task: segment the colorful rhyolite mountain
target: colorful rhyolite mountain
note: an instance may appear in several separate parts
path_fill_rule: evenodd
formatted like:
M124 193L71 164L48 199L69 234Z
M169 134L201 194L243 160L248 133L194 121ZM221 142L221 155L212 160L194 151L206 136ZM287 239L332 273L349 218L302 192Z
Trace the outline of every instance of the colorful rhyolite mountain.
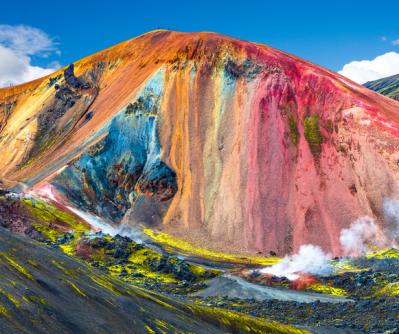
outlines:
M390 97L394 99L399 101L399 74L373 81L370 81L364 84L364 86L375 91L379 92L379 93ZM399 73L399 68L398 71Z
M385 199L399 197L399 103L362 87L335 73L273 48L212 33L180 33L169 31L154 31L88 57L45 78L19 86L0 90L0 175L3 188L24 191L48 192L49 196L117 223L136 225L142 224L200 242L202 246L236 251L289 253L306 243L319 245L335 254L342 252L339 242L340 231L362 215L370 215L383 227L383 204Z

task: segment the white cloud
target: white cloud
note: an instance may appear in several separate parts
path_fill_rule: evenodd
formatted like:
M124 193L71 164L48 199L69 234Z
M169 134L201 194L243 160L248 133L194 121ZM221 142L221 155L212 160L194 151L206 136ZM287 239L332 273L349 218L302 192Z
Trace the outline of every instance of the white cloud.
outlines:
M32 56L48 58L52 53L59 54L56 43L46 33L39 29L32 27L20 25L21 26L0 25L0 87L8 86L33 80L40 77L47 75L59 68L59 63L51 63L46 68L32 65Z
M392 43L393 45L398 46L399 46L399 39L395 39L397 40L393 40Z
M360 84L362 84L368 81L376 80L382 78L397 74L399 74L399 53L392 51L376 57L372 60L353 61L343 66L339 73Z

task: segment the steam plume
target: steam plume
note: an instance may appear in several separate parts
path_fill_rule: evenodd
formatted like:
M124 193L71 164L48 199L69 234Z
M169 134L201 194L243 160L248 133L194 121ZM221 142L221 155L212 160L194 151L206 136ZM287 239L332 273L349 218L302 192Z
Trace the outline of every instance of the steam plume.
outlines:
M146 238L141 231L132 227L124 225L120 225L115 227L99 217L91 213L83 211L73 207L69 206L67 208L73 212L91 225L94 229L102 232L109 235L114 236L118 234L122 236L126 236L130 238L136 242L143 242Z
M375 246L379 244L379 230L377 226L372 218L368 216L363 216L365 217L361 217L352 223L349 228L342 229L340 235L340 242L345 255L352 256L358 256L363 255L369 250L370 246Z
M398 248L399 228L399 200L390 198L386 198L383 205L384 207L384 211L386 226L386 235L391 238L391 246Z
M300 277L300 274L306 273L321 276L329 276L333 271L333 267L330 262L331 260L331 255L324 253L320 247L310 244L300 246L298 254L286 256L279 262L272 266L262 269L260 272L280 277L286 277L291 280L294 280Z

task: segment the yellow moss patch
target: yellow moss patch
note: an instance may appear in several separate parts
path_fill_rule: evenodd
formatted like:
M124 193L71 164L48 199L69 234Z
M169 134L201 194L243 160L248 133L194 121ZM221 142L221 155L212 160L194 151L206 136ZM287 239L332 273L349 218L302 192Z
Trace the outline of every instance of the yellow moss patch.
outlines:
M160 319L155 319L155 324L156 322L157 326L167 329L168 328L168 324L164 321Z
M1 256L6 259L11 266L26 277L31 280L33 279L33 277L28 271L15 261L5 254L4 253L0 253Z
M147 333L152 334L156 334L156 333L152 328L147 325L145 327L147 331Z
M72 274L68 271L70 270L68 270L61 265L61 264L54 260L50 260L52 261L50 262L65 274L68 275Z
M117 287L113 284L107 280L99 277L90 277L91 280L98 285L110 291L118 294L122 294L122 291Z
M75 254L76 242L73 242L69 243L60 245L60 247L64 253L70 256L74 256Z
M310 334L309 331L296 328L292 326L281 324L276 322L266 321L258 318L254 318L240 313L220 309L194 305L188 305L188 307L194 315L214 322L216 321L231 329L233 329L253 333L264 334L262 333L277 334Z
M318 283L314 283L316 284L312 284L308 289L314 291L316 291L325 294L337 296L341 296L343 297L348 296L348 293L343 289L327 285L325 285Z
M153 279L163 283L175 283L179 281L179 280L172 276L174 275L170 274L166 274L161 272L142 271L144 272L141 272L145 277Z
M138 295L154 302L166 308L174 310L181 310L189 312L195 317L202 319L217 326L223 325L227 328L229 332L243 332L263 334L265 333L272 334L310 334L309 331L296 328L292 326L282 324L272 321L268 321L242 314L237 312L208 307L197 305L175 302L176 306L163 299L161 296L137 286L134 291L128 291L133 296ZM158 329L165 328L166 324L165 322L160 320L161 321L155 321Z
M68 281L68 283L73 289L78 294L83 297L86 297L86 295L77 285L72 282L68 280L67 283Z
M107 268L111 274L112 275L119 275L122 271L124 268L125 267L119 264L115 264L113 265L107 267ZM128 270L128 268L124 269L127 270Z
M20 302L13 296L2 289L0 287L0 293L2 294L8 299L18 308L20 306Z
M148 259L155 260L160 260L161 255L152 250L145 248L138 250L131 254L128 259L130 263L134 264L138 267L133 270L127 267L124 268L129 273L136 272L141 274L147 278L151 278L160 282L165 283L172 283L177 282L177 279L173 277L173 275L160 272L153 272L151 268L147 263ZM140 281L143 278L139 278Z
M36 268L39 268L39 266L38 262L35 261L31 259L28 259L27 262L28 263L32 266Z
M138 287L136 287L136 292L135 290L134 294L130 293L132 295L137 294L158 304L162 306L173 310L177 310L178 309L174 306L160 299L161 295L156 296L156 295L148 290Z
M346 272L357 272L366 271L369 269L365 268L359 268L354 266L348 261L333 261L334 265L336 269L336 273L338 274L342 274Z
M159 282L164 283L175 283L179 281L172 273L165 273L158 271L154 271L148 264L148 260L159 260L162 255L148 248L144 248L133 252L129 257L129 263L136 265L134 269L129 268L129 266L124 267L126 271L130 274L136 272L141 274L147 278L151 278ZM221 272L217 270L208 270L202 267L192 264L188 264L191 271L196 277L198 279L202 279L207 278L210 272L214 274L218 274ZM114 270L112 265L110 270L120 273L117 268ZM138 280L142 280L139 277Z
M142 264L147 260L151 258L152 259L160 259L161 255L158 253L150 249L144 248L142 248L132 253L128 258L129 262L136 264Z
M189 264L189 267L193 274L198 277L204 276L207 272L207 271L208 270L203 267L195 265ZM215 270L212 272L219 273L220 271Z
M389 295L390 296L398 296L399 294L399 282L395 282L393 283L389 283L387 284L382 288L376 292L375 296Z
M48 226L41 223L33 223L32 226L39 232L40 232L53 242L54 242L63 235L63 233L52 228L51 228Z
M34 295L32 294L27 297L28 300L37 304L46 305L47 303L46 299L40 296Z
M7 316L7 317L9 316L9 312L6 308L5 306L0 304L0 315Z
M367 258L372 258L383 259L390 258L399 259L399 250L394 248L390 248L392 249L387 249L378 251L370 254L368 254Z
M85 223L79 220L73 215L58 208L52 204L39 199L25 199L23 201L28 209L29 209L33 217L37 219L41 224L46 223L50 223L55 222L63 225L63 227L76 232L79 233L85 232L90 230L89 226ZM50 229L52 228L46 226ZM49 233L49 231L46 232Z
M14 281L9 279L7 279L10 285L14 287L18 286L16 285L18 284Z
M280 259L275 257L265 257L245 256L233 254L218 252L206 249L188 242L182 239L174 237L168 234L160 232L156 232L147 228L142 231L155 241L163 245L167 250L174 251L176 250L184 254L189 255L196 256L215 261L245 264L252 264L266 266L272 265L280 261Z

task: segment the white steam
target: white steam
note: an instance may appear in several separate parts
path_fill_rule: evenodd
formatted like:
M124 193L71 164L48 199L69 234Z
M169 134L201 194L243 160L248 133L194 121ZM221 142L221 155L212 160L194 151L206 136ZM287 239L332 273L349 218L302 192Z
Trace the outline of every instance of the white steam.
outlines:
M122 225L118 225L116 228L101 218L91 213L80 210L71 206L67 206L68 209L73 212L84 220L91 225L94 230L97 230L109 235L114 236L118 234L122 236L126 236L130 238L136 242L142 243L146 238L141 231L130 226Z
M342 229L340 235L340 242L345 255L352 256L358 256L363 255L368 252L371 246L377 246L380 232L377 226L372 218L367 216L359 218L348 227L350 228Z
M386 228L381 231L372 218L368 216L361 217L356 220L347 228L342 229L340 233L340 242L343 252L347 256L361 256L366 254L372 246L383 247L397 247L397 240L399 237L399 200L393 199L386 199L384 202L384 211ZM270 274L279 277L285 277L291 280L299 278L301 274L311 274L319 276L327 276L334 273L335 268L331 261L332 256L323 252L322 248L309 244L301 246L297 254L286 256L279 262L273 266L262 269L260 273Z
M384 219L384 228L380 229L371 217L366 216L358 219L351 224L349 228L341 230L340 238L340 242L345 255L352 256L359 256L363 255L369 251L371 246L374 246L379 248L388 247L398 247L399 229L399 200L391 198L385 198L383 203Z
M388 198L384 200L384 210L386 225L386 235L391 238L391 247L398 247L399 229L399 200L395 199Z
M306 273L321 276L327 276L333 274L333 267L331 264L331 260L332 256L323 252L321 248L315 245L307 244L300 247L298 254L287 256L284 257L281 261L270 267L267 267L261 270L261 273L270 274L279 277L286 277L291 280L294 280L300 277L300 274Z

